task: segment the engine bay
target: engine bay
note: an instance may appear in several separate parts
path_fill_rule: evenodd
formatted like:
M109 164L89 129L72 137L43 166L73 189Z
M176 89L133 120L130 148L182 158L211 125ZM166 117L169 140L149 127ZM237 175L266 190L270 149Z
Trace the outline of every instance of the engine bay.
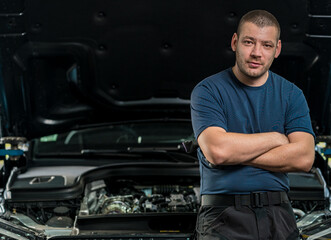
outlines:
M196 216L200 206L199 184L200 180L197 168L192 173L188 169L189 174L179 174L175 169L170 175L165 165L163 170L148 169L142 168L136 169L135 174L130 174L130 168L122 168L118 171L112 170L104 172L93 171L86 174L84 173L73 181L65 188L53 185L54 189L60 190L57 197L46 199L42 191L53 192L36 184L37 179L41 180L38 184L49 184L59 176L45 176L37 178L22 174L11 178L12 183L6 191L2 200L2 218L16 225L45 234L49 238L59 236L75 236L95 234L124 233L181 233L192 234L195 226ZM325 219L327 217L325 213L329 206L329 193L323 187L323 178L319 170L315 170L309 174L297 173L290 174L292 185L289 195L298 221L313 211L325 212L318 217L306 221L303 225ZM18 187L27 180L35 189L25 190L24 194ZM39 191L41 200L36 201L35 193ZM74 188L82 188L82 194L72 194L80 191ZM160 174L167 171L167 176ZM60 180L57 184L63 184ZM64 193L69 191L70 195Z
M71 193L75 185L83 186L83 193L73 198L67 200L53 199L55 200L46 199L39 185L31 184L40 188L40 198L46 200L35 201L34 190L30 189L30 198L27 190L23 193L18 194L20 185L25 181L35 183L36 179L27 174L23 177L10 178L13 182L12 188L5 192L6 198L2 204L4 212L3 218L18 225L46 233L50 237L66 235L89 234L93 232L141 232L153 232L158 233L162 232L193 233L196 215L200 205L199 194L199 175L185 176L171 175L167 177L153 174L149 174L122 176L111 176L84 182L84 178L78 177L78 181L65 189ZM39 179L55 179L60 176L49 177L44 176ZM51 181L40 181L40 184L50 185ZM119 175L123 175L122 169ZM91 175L97 175L96 171ZM15 185L15 181L21 183ZM55 189L59 187L52 185ZM62 186L61 191L65 192Z

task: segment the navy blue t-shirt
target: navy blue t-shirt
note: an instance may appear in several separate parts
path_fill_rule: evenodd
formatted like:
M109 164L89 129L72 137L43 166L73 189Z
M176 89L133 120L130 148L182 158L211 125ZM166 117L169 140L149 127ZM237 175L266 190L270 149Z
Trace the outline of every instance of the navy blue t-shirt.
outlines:
M257 87L252 87L242 84L234 75L231 68L226 70L211 76L200 82L194 89L191 95L191 114L194 133L197 138L202 131L211 126L216 126L224 128L227 132L246 133L280 132L287 135L295 131L307 132L314 135L309 114L309 109L305 98L301 90L292 83L269 70L269 77L264 85ZM211 168L202 153L198 148L198 155L200 162L201 186L201 194L215 194L219 193L230 194L247 193L257 191L288 191L289 187L288 178L286 173L274 172L250 166L239 165L223 166L222 169L216 168Z

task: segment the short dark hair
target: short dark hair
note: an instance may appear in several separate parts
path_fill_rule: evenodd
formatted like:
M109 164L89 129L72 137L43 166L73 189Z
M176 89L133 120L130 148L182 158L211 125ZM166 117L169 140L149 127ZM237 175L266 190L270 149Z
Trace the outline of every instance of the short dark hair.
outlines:
M264 27L269 26L273 26L277 28L278 32L278 39L276 40L279 40L281 31L279 23L276 18L272 14L267 11L263 10L254 10L245 14L241 19L238 25L237 32L238 36L240 34L243 24L247 22L250 22L256 25L261 28Z

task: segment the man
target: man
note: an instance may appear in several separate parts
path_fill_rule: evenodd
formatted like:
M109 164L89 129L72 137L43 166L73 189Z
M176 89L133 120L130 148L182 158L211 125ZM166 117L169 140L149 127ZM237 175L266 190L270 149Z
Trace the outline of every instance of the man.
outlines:
M207 78L198 84L193 91L191 97L191 113L194 132L199 144L198 155L200 162L202 204L199 212L196 229L196 235L198 239L278 239L298 239L299 235L293 211L287 196L289 188L288 178L286 172L297 171L309 171L314 161L314 135L311 125L308 107L303 92L293 84L269 70L274 58L278 57L281 51L280 28L279 24L275 17L267 11L255 10L244 15L239 23L237 31L232 37L231 46L236 56L235 66Z

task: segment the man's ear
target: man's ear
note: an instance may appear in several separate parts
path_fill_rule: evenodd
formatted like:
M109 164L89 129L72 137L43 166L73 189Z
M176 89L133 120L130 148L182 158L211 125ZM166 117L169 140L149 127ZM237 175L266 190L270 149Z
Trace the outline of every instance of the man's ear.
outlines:
M231 40L231 47L234 52L236 51L238 41L238 37L237 33L234 33Z
M278 40L277 46L276 47L275 58L276 58L280 55L281 51L281 40Z

